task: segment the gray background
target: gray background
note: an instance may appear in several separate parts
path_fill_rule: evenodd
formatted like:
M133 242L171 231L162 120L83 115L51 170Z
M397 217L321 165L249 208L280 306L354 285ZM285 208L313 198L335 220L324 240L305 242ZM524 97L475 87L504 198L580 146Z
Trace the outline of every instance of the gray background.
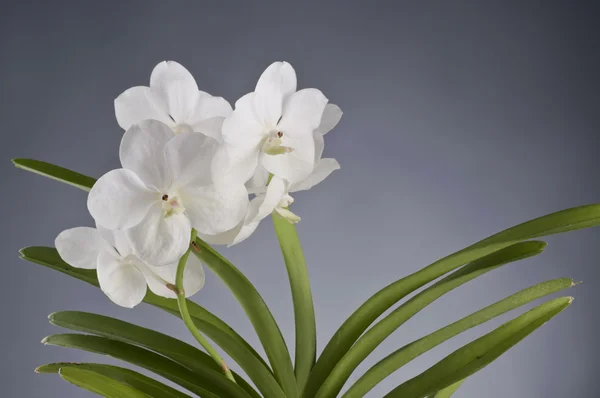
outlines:
M326 155L338 158L343 168L310 192L297 195L294 210L304 218L298 227L310 268L321 349L346 316L379 288L481 238L525 220L568 207L597 202L600 198L598 131L600 127L598 7L591 2L425 1L324 1L319 3L112 1L2 1L0 21L2 160L3 195L2 238L3 273L0 292L1 382L3 397L91 397L54 376L33 374L35 366L58 360L105 360L94 355L39 345L41 337L60 331L46 323L46 315L57 310L78 309L114 316L191 340L181 322L146 305L127 311L111 303L100 291L55 272L17 260L17 249L29 245L51 245L56 234L69 227L92 224L85 207L85 192L11 168L11 157L30 157L50 161L96 177L118 166L117 148L122 134L114 118L112 101L124 88L147 84L152 66L165 59L175 59L191 70L202 89L233 101L251 89L262 70L273 60L289 60L297 70L300 87L318 87L346 112L339 127L327 137ZM586 282L568 293L577 297L571 308L465 383L456 397L600 397L597 379L598 357L600 229L580 231L548 239L550 246L542 256L502 268L448 295L411 320L380 347L359 370L364 371L387 352L520 289L551 278L570 276ZM243 270L259 289L278 321L288 342L293 346L293 316L286 276L272 228L267 220L247 242L222 252ZM206 287L194 299L219 315L255 345L259 343L242 311L225 287L210 273ZM464 343L504 321L505 317L470 331L425 355L381 384L369 397L379 397Z

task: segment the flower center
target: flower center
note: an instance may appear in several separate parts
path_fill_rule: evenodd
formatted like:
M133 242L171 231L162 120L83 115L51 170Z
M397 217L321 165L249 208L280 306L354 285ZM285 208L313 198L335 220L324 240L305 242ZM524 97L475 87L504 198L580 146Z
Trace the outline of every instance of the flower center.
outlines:
M185 208L180 200L177 195L173 195L163 194L161 198L162 202L162 207L164 211L164 217L167 218L173 215L180 214L184 212Z
M279 155L289 153L293 151L293 148L282 145L283 141L284 133L280 131L272 131L264 140L261 148L263 152L269 155Z
M176 136L182 133L188 133L193 132L193 128L188 124L184 123L178 123L173 129L173 130Z

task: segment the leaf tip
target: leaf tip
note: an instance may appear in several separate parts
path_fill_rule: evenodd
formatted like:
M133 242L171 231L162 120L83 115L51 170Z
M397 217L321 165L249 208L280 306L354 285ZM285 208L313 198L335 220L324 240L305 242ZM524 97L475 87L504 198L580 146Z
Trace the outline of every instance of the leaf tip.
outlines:
M567 296L568 304L569 305L574 301L574 297L573 296L569 296L568 298Z
M44 337L41 341L41 344L47 345L49 344L50 336L48 336Z
M571 285L569 286L572 287L573 287L582 283L584 282L582 281L576 281L578 282L572 281Z

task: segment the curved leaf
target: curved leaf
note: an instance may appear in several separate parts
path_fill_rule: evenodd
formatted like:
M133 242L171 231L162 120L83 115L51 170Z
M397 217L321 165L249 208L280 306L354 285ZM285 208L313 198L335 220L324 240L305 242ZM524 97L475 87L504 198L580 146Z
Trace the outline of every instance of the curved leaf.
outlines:
M67 169L59 166L37 160L18 158L16 159L12 159L13 164L18 168L38 174L58 181L63 182L88 192L95 183L96 179Z
M281 388L275 379L269 367L256 351L238 334L228 325L216 316L192 301L188 300L188 308L196 326L227 353L232 359L238 363L263 395L267 398L280 398L283 394ZM94 286L99 287L95 271L75 268L65 263L54 248L44 247L29 247L21 250L21 258L28 261L53 269L86 282ZM176 300L160 297L149 291L143 301L180 318L179 310Z
M479 259L469 264L421 292L396 309L368 330L348 351L335 367L316 394L317 398L332 397L337 395L349 377L356 368L373 350L399 327L409 319L428 305L450 291L475 278L508 263L539 254L544 250L546 243L539 241L531 241L527 242L521 242Z
M505 230L439 260L424 268L385 287L372 296L355 311L342 325L336 332L323 351L317 361L309 378L305 392L304 398L312 398L338 362L362 334L375 320L396 303L417 289L445 274L465 264L521 241L564 232L600 225L600 204L594 204L564 210L540 217Z
M390 392L383 398L398 398L402 397L421 398L425 397L457 382L471 375L486 366L548 321L569 306L572 301L572 297L562 297L547 302L508 322L491 332L460 348L421 374L400 385Z
M216 337L208 335L206 331L202 330L212 340L219 344L215 339L219 339L223 345L227 339L232 342L232 346L226 347L221 346L246 372L256 384L263 394L270 394L278 389L272 384L267 373L271 373L266 364L253 348L237 334L229 334L228 338L222 336ZM14 166L75 186L88 192L97 179L48 163L29 159L13 159ZM276 373L279 383L287 388L289 397L294 398L297 394L295 380L289 354L282 338L278 339L271 325L266 328L271 329L268 336L259 336L263 345L267 344L262 338L274 338L271 343L278 352L270 349L266 349L269 360L277 362ZM85 273L73 272L71 268L55 267L46 263L30 260L40 264L45 265L89 282L89 276ZM174 315L179 314L178 309L176 313L162 305L147 296L145 301L162 308ZM210 321L220 320L218 323L211 323L226 332L224 323L219 318L212 316ZM201 328L205 321L195 317L195 321L199 320L197 327ZM262 322L270 323L267 316ZM246 363L239 363L241 359L246 359ZM253 354L253 358L248 355L248 351ZM235 345L236 353L227 350L233 350ZM201 312L206 312L203 308Z
M465 380L466 379L463 379L439 391L433 395L430 396L430 398L450 398L458 389L462 384Z
M415 358L459 334L503 314L540 298L575 285L571 278L561 278L541 283L523 290L463 318L432 333L408 344L392 353L373 366L350 387L343 396L343 398L361 398L376 385L384 379Z
M63 311L50 314L49 319L51 324L73 330L92 334L140 346L160 354L184 366L193 371L202 373L207 367L217 372L222 371L212 358L204 352L186 343L164 334L110 317L85 312L73 311ZM234 373L234 377L237 383L253 397L260 398L254 389L240 376Z
M74 368L64 368L59 371L60 377L69 382L81 388L102 396L106 398L152 398L152 396L146 394L128 385L119 382L111 378L95 372Z
M110 365L91 363L70 363L54 363L40 366L36 369L36 373L59 373L62 369L69 368L73 368L96 373L133 388L153 398L191 398L182 392L139 373L128 369Z
M295 372L298 385L301 391L315 362L316 356L316 323L312 295L305 260L295 226L273 212L273 222L286 266L289 278L294 308L296 345L295 346Z
M169 359L145 349L119 341L97 336L78 334L60 334L46 337L42 342L44 344L79 349L99 354L107 355L122 360L149 370L176 383L194 393L204 397L217 398L221 397L242 398L250 398L249 394L236 384L226 378L222 374L207 367L201 371L193 372L187 368Z
M201 239L196 239L193 253L219 277L230 289L244 310L253 325L269 359L275 375L286 396L290 398L298 397L298 391L289 352L282 335L271 313L260 295L248 279L232 264Z

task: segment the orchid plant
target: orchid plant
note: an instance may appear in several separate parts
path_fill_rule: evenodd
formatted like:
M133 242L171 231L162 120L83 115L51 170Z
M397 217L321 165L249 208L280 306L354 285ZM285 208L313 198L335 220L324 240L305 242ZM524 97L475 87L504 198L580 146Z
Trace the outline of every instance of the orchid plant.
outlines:
M48 335L42 343L104 354L145 369L173 383L168 385L129 369L106 364L57 362L38 367L37 373L58 373L63 379L99 395L112 398L132 397L181 398L193 396L216 398L359 398L413 359L465 331L523 305L575 285L572 279L560 278L531 286L389 353L353 383L347 383L355 370L388 336L432 302L469 281L506 264L540 254L547 244L535 238L600 225L600 204L567 209L520 224L464 248L386 286L371 297L344 321L320 354L316 344L316 324L307 268L294 224L301 220L291 209L296 192L309 190L341 167L335 159L323 158L324 136L338 124L343 112L318 89L297 89L296 74L290 63L276 62L267 67L252 92L245 95L232 108L226 100L199 90L195 79L181 64L171 61L159 63L152 72L149 87L133 87L120 94L114 102L117 122L125 130L118 150L122 167L105 173L98 180L52 164L32 159L13 159L15 166L89 191L87 206L97 228L77 226L59 232L54 247L28 247L21 250L21 257L99 287L118 306L133 308L143 301L182 319L202 350L162 333L108 317L85 312L65 311L50 314L50 323L81 333ZM461 383L570 305L572 297L553 298L453 352L428 369L386 393L385 398L450 397ZM270 310L248 278L211 246L241 244L271 215L289 277L295 317L294 361ZM246 340L216 315L188 299L204 287L204 265L214 272L229 288L247 314L267 356L263 358ZM234 360L240 373L230 370L221 353Z

